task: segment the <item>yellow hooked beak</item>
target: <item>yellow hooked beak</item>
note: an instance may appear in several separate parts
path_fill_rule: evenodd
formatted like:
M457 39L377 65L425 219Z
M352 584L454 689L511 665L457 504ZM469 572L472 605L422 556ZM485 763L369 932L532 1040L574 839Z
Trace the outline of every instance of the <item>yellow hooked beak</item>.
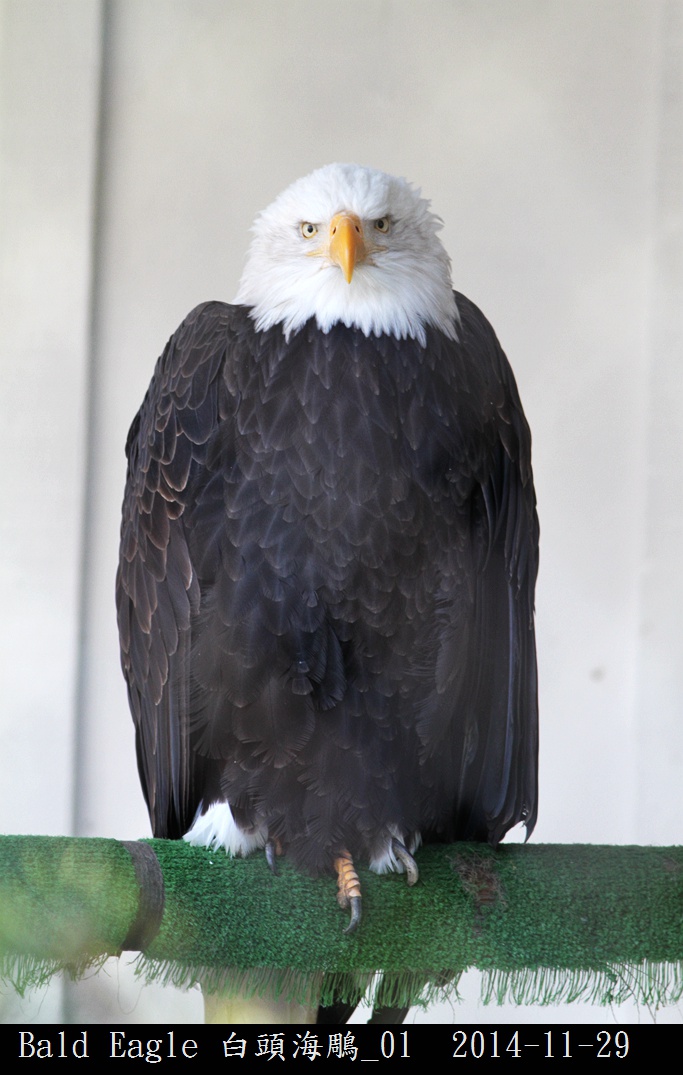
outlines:
M347 213L338 213L332 219L330 223L328 254L331 260L338 264L344 274L347 283L351 282L355 266L364 260L367 254L367 250L361 221L355 214Z

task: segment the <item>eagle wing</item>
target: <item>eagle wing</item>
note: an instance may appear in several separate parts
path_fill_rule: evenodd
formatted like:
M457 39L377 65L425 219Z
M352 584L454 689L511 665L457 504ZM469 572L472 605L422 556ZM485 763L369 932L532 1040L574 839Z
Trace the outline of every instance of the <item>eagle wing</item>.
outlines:
M147 394L131 426L126 446L128 469L122 516L120 561L115 585L122 664L135 726L138 769L155 836L177 838L187 831L212 779L212 762L191 748L191 670L192 622L199 608L200 590L196 567L192 560L186 517L193 500L196 475L205 472L208 445L219 421L220 377L234 309L224 303L205 303L192 311L168 343L159 360Z
M446 474L454 489L450 510L467 511L467 525L454 524L453 534L467 533L470 540L459 540L444 561L444 589L448 596L439 635L435 683L418 718L425 755L437 744L451 743L441 758L442 781L451 788L453 807L450 823L431 835L441 838L487 840L495 845L510 828L522 821L530 835L537 817L538 704L534 614L534 595L538 564L539 530L531 465L531 438L512 371L492 328L480 310L463 295L455 294L461 321L454 359L458 403L448 418L452 439Z

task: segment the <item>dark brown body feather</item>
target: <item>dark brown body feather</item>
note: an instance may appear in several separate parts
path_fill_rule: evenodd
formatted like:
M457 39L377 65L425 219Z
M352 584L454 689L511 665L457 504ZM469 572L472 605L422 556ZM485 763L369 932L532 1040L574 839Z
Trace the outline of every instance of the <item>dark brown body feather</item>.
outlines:
M382 853L392 832L409 842L417 832L425 839L499 840L518 821L535 824L537 790L537 703L533 608L538 536L527 426L509 365L486 318L460 295L459 343L430 330L426 346L337 326L325 335L310 322L287 342L280 327L257 333L246 309L212 302L194 310L168 343L130 433L117 594L122 659L135 723L139 769L155 836L180 837L191 826L199 806L227 800L239 825L266 830L299 865L314 872L327 871L342 847L363 861Z

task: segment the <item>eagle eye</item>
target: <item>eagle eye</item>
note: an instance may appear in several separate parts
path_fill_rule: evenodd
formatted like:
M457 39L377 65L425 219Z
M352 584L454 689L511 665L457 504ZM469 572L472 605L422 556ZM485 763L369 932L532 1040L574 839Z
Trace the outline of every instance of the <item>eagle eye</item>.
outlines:
M390 222L388 217L383 217L375 220L374 225L375 229L381 233L385 234L389 232L390 226Z
M309 239L313 237L317 234L318 230L317 226L310 222L302 222L300 227L301 233L305 239Z

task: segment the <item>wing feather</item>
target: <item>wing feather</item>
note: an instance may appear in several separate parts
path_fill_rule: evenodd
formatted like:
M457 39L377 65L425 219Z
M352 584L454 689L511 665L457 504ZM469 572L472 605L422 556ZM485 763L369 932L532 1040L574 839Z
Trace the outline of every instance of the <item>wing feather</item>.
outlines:
M512 371L488 321L465 296L456 295L461 321L460 351L467 364L463 375L471 408L459 414L460 430L470 447L455 445L449 464L461 493L469 486L469 541L453 550L451 579L439 632L436 694L428 696L419 721L424 753L435 750L450 720L453 731L444 782L452 781L455 804L450 823L442 828L441 837L497 841L520 820L531 833L537 817L538 718L536 656L533 619L534 594L538 563L538 524L530 460L531 440Z
M189 828L206 788L207 761L191 748L191 670L192 618L199 608L199 589L188 541L186 513L194 498L193 471L201 471L202 447L211 437L219 421L219 378L231 325L231 308L221 303L209 303L194 309L171 339L157 365L150 387L131 427L127 443L128 475L123 507L120 560L116 589L122 660L135 725L139 772L155 836L180 836Z

